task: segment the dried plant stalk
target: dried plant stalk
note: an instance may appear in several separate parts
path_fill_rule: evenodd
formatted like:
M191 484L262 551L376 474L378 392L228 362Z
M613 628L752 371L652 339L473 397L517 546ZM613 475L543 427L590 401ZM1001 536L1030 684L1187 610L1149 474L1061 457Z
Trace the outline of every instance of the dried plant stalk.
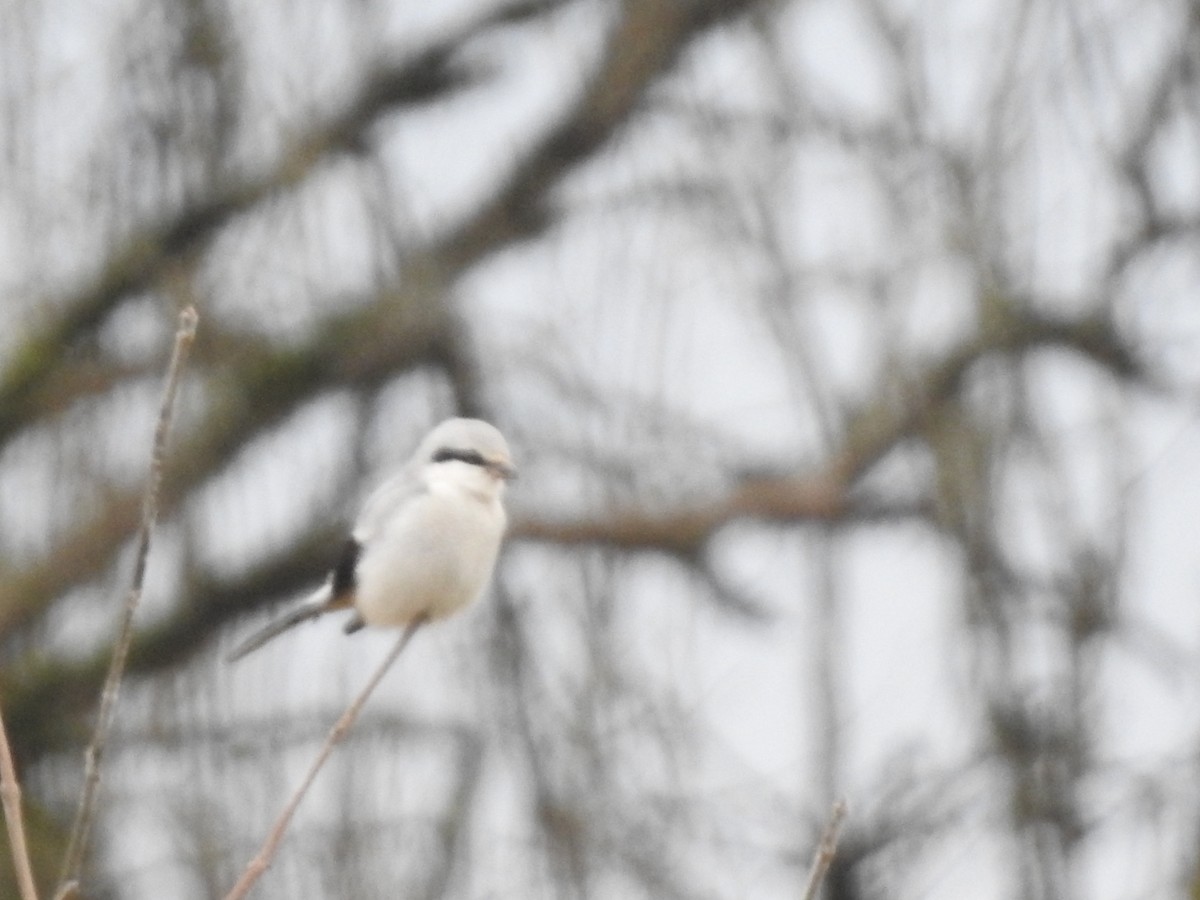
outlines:
M152 534L156 523L166 446L177 392L183 368L195 336L198 316L194 308L188 305L180 314L155 432L149 474L145 490L135 566L131 587L124 606L113 654L102 691L95 730L85 756L85 779L64 862L56 900L75 896L95 814L102 758L115 712L121 682L133 636L133 621L142 593Z
M835 856L842 824L847 812L845 800L838 799L833 805L828 819L822 831L819 843L810 869L806 887L803 896L803 900L815 900L821 884Z
M340 742L353 724L365 703L425 619L421 617L414 620L408 625L390 652L357 697L333 727L319 753L310 767L303 781L277 819L258 854L250 861L235 885L226 896L224 900L242 900L270 865L297 808L336 745Z
M0 797L2 801L16 876L22 900L38 900L26 839L21 809L21 792L3 720L0 716Z

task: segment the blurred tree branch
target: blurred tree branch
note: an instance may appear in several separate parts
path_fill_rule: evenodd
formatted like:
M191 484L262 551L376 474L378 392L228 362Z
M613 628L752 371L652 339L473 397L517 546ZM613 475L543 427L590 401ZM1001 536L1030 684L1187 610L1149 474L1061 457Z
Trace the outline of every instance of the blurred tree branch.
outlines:
M439 100L478 81L480 74L455 62L455 56L465 45L489 29L558 4L525 3L498 9L394 68L382 68L369 76L339 114L295 141L268 173L216 188L197 204L185 207L162 223L143 230L109 253L98 276L73 295L55 303L51 320L25 338L0 377L0 447L52 408L62 408L61 382L50 407L40 392L58 371L65 350L96 329L124 298L152 287L175 264L202 251L205 244L235 217L269 200L276 192L297 185L335 153L361 150L369 131L383 117L402 109ZM649 84L669 66L694 35L750 7L748 0L670 3L642 0L629 3L609 45L609 52L577 105L528 152L478 211L444 237L413 255L416 270L432 277L444 288L468 267L507 244L530 236L548 226L547 194L567 172L598 151L631 114ZM373 300L376 306L390 305L411 292L404 287L385 289ZM425 294L415 302L439 305L438 295Z
M925 848L1010 847L1025 896L1067 896L1093 816L1089 780L1130 787L1103 764L1109 649L1136 615L1123 608L1129 498L1147 463L1139 417L1160 402L1187 417L1191 355L1154 352L1184 344L1199 213L1193 194L1197 12L1164 2L1126 30L1128 11L1021 4L971 12L984 29L871 0L822 5L736 0L533 0L459 7L313 3L329 21L270 22L272 6L211 1L114 12L116 65L94 62L99 126L67 121L38 55L37 1L1 9L0 254L9 262L11 207L29 226L0 382L0 511L10 526L0 563L0 698L37 808L54 809L64 750L82 743L108 651L68 642L130 543L140 509L123 443L159 361L144 332L193 300L205 314L161 509L178 552L164 578L175 592L136 633L129 663L149 701L120 758L161 751L163 764L206 774L187 803L195 841L168 863L226 885L220 862L245 853L224 827L263 782L262 759L305 746L294 709L238 688L233 697L280 713L262 721L228 696L245 672L209 665L213 642L234 619L322 578L342 538L329 482L293 486L287 478L334 469L342 487L373 473L409 421L456 410L502 423L527 468L513 507L511 562L470 639L498 651L483 666L469 781L453 792L444 754L427 771L359 746L360 786L428 771L420 799L387 826L422 836L414 896L480 892L497 792L516 798L503 864L526 893L587 896L630 884L629 896L719 896L708 870L762 871L796 889L817 782L879 768L825 882L826 894L896 893ZM949 639L887 634L889 653L969 695L951 714L970 740L918 779L858 760L873 722L856 690L894 694L855 657L887 614L869 591L926 552L916 575ZM767 783L721 703L744 684L721 661L745 650L787 671L754 704L804 721L776 750L793 754L816 734L836 763ZM312 891L392 883L394 853L367 860L376 822L346 792L339 850L278 865ZM29 287L84 269L94 276L35 308ZM898 815L889 784L924 785ZM286 536L282 546L235 540L242 531ZM665 587L679 593L649 610L638 600ZM764 444L792 455L755 468ZM771 629L742 626L776 608Z
M728 524L744 518L786 524L855 522L898 516L928 517L931 507L892 505L852 495L856 482L888 452L921 432L928 417L956 394L973 365L995 354L1018 355L1054 347L1088 359L1116 379L1146 385L1146 369L1111 329L1091 319L1069 320L1016 312L1012 319L950 351L903 393L906 402L889 396L862 410L847 423L843 443L811 473L745 477L718 500L661 513L642 510L606 511L570 520L523 519L512 522L509 539L559 545L597 544L632 551L652 550L686 558L698 557L711 536ZM296 544L233 583L191 584L175 615L156 628L140 632L130 655L130 672L146 674L180 662L209 640L230 618L305 586L323 576L340 535L321 522ZM85 663L52 665L48 670L35 667L5 686L4 702L19 738L21 752L36 755L73 737L67 726L92 700L103 665L100 657ZM164 493L165 508L185 494L186 487L207 472L240 442L213 435L181 442L176 452L178 471L172 474L173 491ZM336 353L337 341L321 350L311 349L281 364L295 373L279 382L292 390L270 389L271 381L263 382L262 395L287 409L310 388L318 360L326 360L335 372L345 363ZM81 564L105 560L122 539L113 522L118 515L136 516L136 496L111 505L105 517L86 526L88 538L76 538L86 549L66 559ZM80 576L57 559L7 582L9 596L47 597L46 584L58 584L62 590ZM269 408L246 406L240 418L223 409L199 430L219 433L218 423L239 433L275 420ZM378 376L392 369L387 365L356 372L356 377ZM239 371L234 379L253 386L257 379ZM57 735L43 732L51 722Z
M260 346L231 360L203 342L199 355L216 363L215 402L205 421L180 441L173 477L176 490L164 494L164 511L171 511L180 498L227 462L238 449L319 393L356 383L376 383L421 363L462 357L446 306L445 289L467 266L528 233L527 225L545 217L533 214L552 186L574 166L597 151L632 111L639 96L694 34L743 8L741 3L631 3L610 45L610 52L578 106L533 149L478 212L450 234L413 256L413 267L399 283L354 306L363 308L331 318L303 347L283 348ZM217 200L185 212L150 238L138 239L112 257L111 272L66 305L66 312L17 351L8 375L0 379L0 446L22 426L46 411L37 390L52 379L62 351L98 323L122 297L151 283L167 260L188 252L237 212L244 210L296 176L283 177L283 169L252 188L240 188ZM12 600L0 609L0 638L37 614L64 589L97 573L134 527L140 507L133 491L113 497L99 514L60 538L54 559L18 571L0 572L0 588ZM343 147L395 103L428 98L431 82L444 89L463 80L427 74L428 65L441 72L456 47L479 30L474 27L423 57L373 81L337 127L323 126L308 143ZM55 378L54 408L63 407L62 381Z
M252 441L304 404L330 390L371 387L420 364L461 364L460 334L445 297L451 281L482 258L547 226L547 195L564 176L599 150L633 113L646 89L673 63L692 38L749 8L750 2L663 3L643 0L626 4L602 60L579 101L516 164L487 200L460 225L411 254L400 281L332 316L302 344L281 348L240 336L223 346L219 323L196 344L196 364L206 365L208 407L195 424L181 428L161 509L168 516L194 490ZM385 114L465 88L478 74L454 63L460 48L485 30L558 5L527 2L487 14L407 62L371 75L342 113L299 139L267 174L222 188L113 250L96 279L56 305L60 311L18 347L0 383L0 447L23 428L70 405L73 390L80 398L119 378L120 368L89 363L93 375L83 378L60 375L63 355L101 325L124 298L150 287L204 247L231 220L306 177L329 153L357 149L371 126ZM9 637L38 618L64 591L101 573L139 521L140 501L135 490L113 490L98 511L57 538L52 558L0 569L0 638ZM30 667L14 664L23 674L5 679L4 695L13 703L19 749L28 754L37 744L29 700L54 696L69 710L87 702L97 672L95 662ZM178 622L139 635L131 653L130 671L147 671L199 646L230 611L226 604L204 605L195 596L180 604ZM257 596L267 598L292 581L286 577ZM288 571L313 572L293 555ZM226 586L229 596L243 596L242 588ZM248 579L265 589L260 576Z

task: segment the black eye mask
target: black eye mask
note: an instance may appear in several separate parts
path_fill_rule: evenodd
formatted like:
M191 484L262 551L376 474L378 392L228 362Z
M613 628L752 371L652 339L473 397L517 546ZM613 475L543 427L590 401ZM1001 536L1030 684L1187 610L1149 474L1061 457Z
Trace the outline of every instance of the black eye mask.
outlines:
M449 461L460 461L472 465L483 467L487 466L487 462L481 454L473 450L460 450L449 448L439 448L433 456L432 461L438 463Z

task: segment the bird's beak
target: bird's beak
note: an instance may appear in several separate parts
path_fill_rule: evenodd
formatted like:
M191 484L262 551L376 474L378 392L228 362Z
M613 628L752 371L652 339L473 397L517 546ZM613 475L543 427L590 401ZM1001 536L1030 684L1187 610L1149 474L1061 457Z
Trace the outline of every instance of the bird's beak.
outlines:
M488 470L496 477L502 480L509 481L516 480L517 476L517 469L512 463L501 460L494 460L487 463Z

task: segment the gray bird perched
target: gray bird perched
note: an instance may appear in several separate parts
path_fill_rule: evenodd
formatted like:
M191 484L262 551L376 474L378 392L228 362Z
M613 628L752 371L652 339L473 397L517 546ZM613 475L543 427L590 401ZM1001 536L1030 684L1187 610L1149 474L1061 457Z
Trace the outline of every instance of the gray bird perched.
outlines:
M354 609L344 631L351 633L367 625L382 627L412 626L413 622L444 618L470 604L481 594L491 576L507 521L502 501L505 485L516 473L506 440L494 426L477 419L451 418L436 426L421 442L411 459L367 498L339 560L323 584L288 613L244 639L228 656L235 661L293 626L334 610Z

